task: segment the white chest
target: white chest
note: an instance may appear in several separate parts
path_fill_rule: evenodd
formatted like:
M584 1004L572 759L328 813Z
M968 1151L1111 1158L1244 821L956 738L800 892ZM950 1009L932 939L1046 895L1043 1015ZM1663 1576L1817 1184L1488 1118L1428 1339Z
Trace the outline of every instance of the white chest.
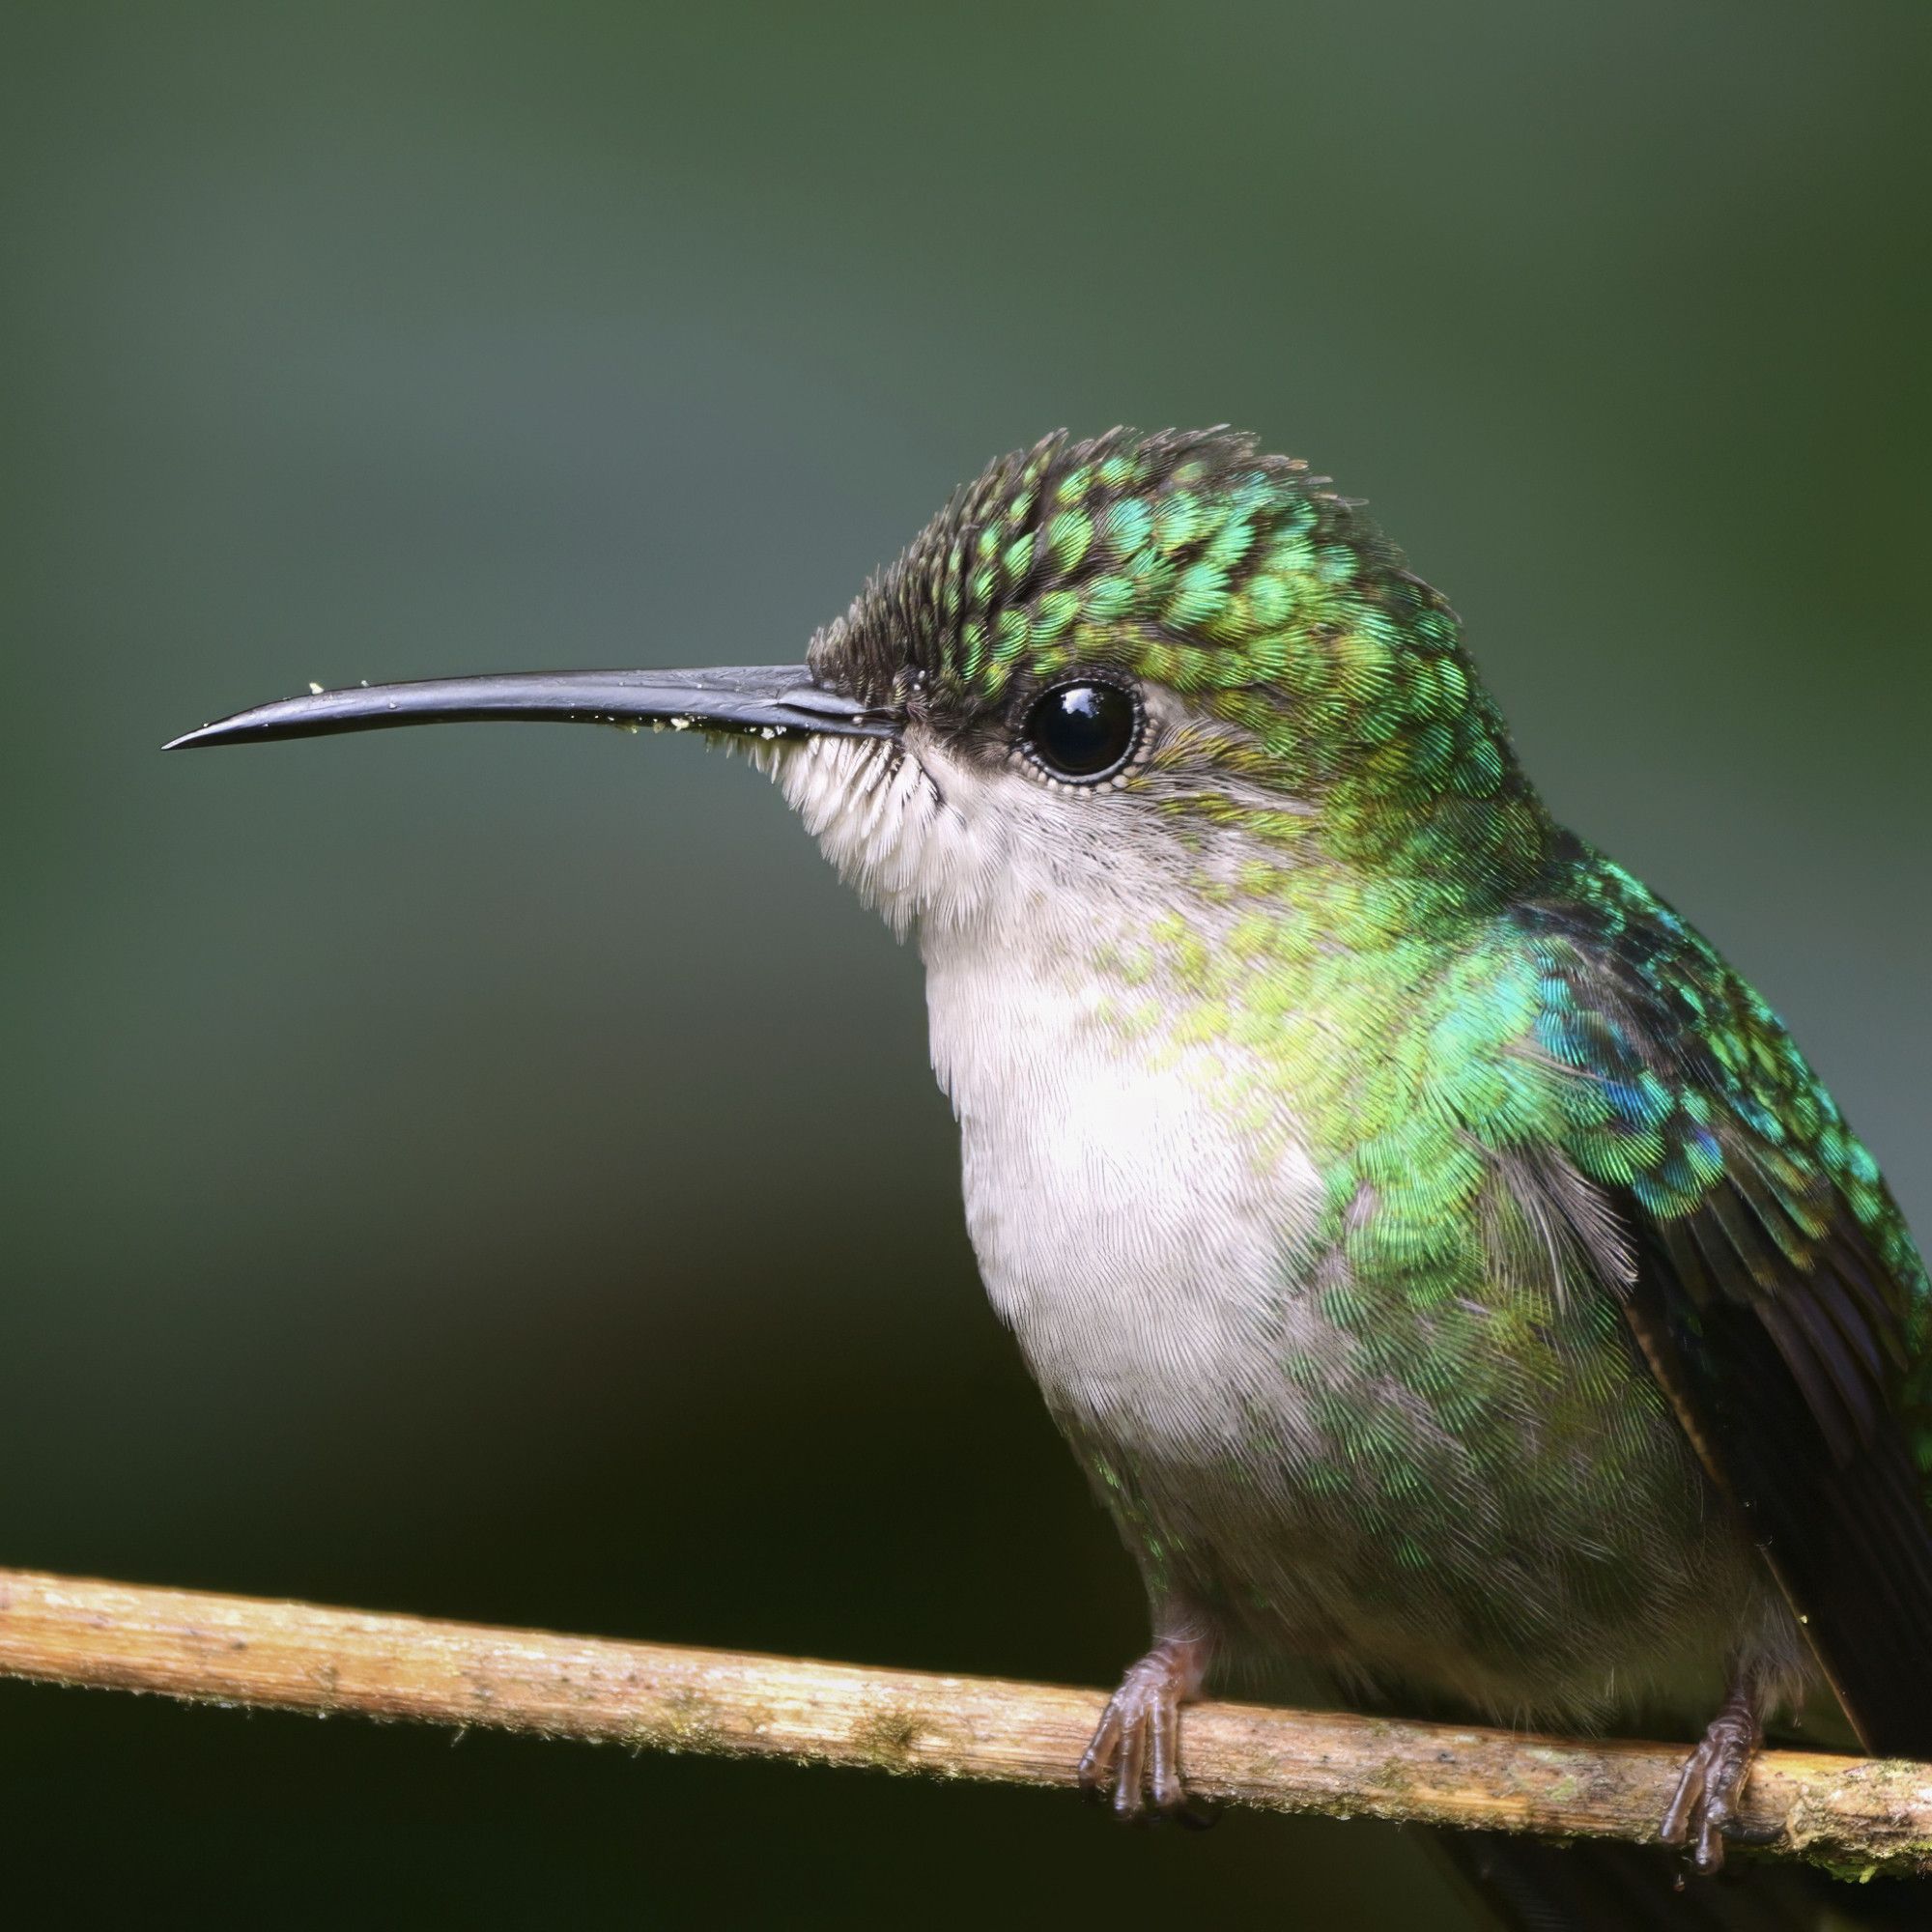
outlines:
M1069 972L1031 968L995 944L957 939L925 948L933 1063L961 1121L967 1223L986 1286L1050 1400L1110 1435L1159 1441L1178 1454L1226 1441L1286 1398L1279 1358L1320 1209L1320 1182L1304 1147L1286 1119L1264 1137L1239 1129L1227 1099L1235 1069L1212 1051L1124 1033L1109 1016L1104 990Z

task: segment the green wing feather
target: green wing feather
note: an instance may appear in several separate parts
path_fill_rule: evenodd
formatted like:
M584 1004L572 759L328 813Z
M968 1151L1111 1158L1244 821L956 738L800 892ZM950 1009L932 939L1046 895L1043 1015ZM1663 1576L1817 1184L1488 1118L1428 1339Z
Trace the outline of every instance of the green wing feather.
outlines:
M1711 1472L1746 1514L1860 1732L1873 1748L1921 1754L1932 1749L1932 1521L1925 1509L1932 1297L1922 1261L1870 1154L1854 1136L1779 1019L1702 938L1623 869L1579 844L1551 894L1516 913L1540 980L1532 1051L1557 1069L1568 1154L1620 1208L1634 1262L1623 1307L1652 1368Z

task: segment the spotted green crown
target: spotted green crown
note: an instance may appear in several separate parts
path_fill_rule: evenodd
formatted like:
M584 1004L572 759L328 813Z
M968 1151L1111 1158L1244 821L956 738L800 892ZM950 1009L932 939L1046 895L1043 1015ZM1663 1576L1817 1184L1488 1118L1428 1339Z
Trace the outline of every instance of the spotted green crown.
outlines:
M1371 518L1295 460L1260 453L1250 437L1224 431L1139 434L1122 428L1087 442L1057 435L995 462L950 504L812 647L818 670L871 702L897 698L952 726L1023 700L1040 682L1073 668L1109 668L1169 687L1238 731L1219 739L1211 761L1230 785L1195 791L1191 810L1239 815L1257 832L1269 826L1251 802L1256 787L1320 807L1320 831L1333 856L1355 864L1453 871L1464 885L1520 881L1543 853L1547 822L1514 759L1500 715L1478 680L1446 600L1412 574ZM1306 837L1307 815L1283 812L1272 827L1284 837ZM1174 754L1200 760L1198 743Z

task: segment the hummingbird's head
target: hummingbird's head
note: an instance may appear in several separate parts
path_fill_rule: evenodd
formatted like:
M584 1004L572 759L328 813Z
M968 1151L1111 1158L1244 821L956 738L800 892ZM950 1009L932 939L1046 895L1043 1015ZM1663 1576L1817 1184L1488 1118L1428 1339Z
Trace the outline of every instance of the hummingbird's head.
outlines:
M1056 901L1071 916L1112 898L1155 908L1187 894L1231 901L1295 876L1330 879L1328 897L1354 921L1413 923L1419 908L1492 902L1540 862L1547 827L1442 597L1411 574L1370 518L1296 461L1261 453L1244 434L1116 431L1089 442L1058 435L990 465L812 641L805 664L714 670L517 674L321 692L242 713L175 741L183 747L462 719L557 719L685 729L749 742L843 874L897 924L964 925Z
M1194 891L1235 898L1318 862L1361 883L1402 878L1409 893L1350 892L1355 911L1413 922L1417 890L1446 905L1504 889L1542 854L1546 821L1512 754L1498 712L1477 680L1447 602L1409 571L1373 521L1296 461L1261 453L1250 437L1220 430L1141 436L1123 429L1083 443L1060 434L992 464L810 645L814 680L894 724L890 737L794 741L774 759L786 792L842 872L897 923L1000 917L1057 894L1090 909L1110 892L1143 904Z

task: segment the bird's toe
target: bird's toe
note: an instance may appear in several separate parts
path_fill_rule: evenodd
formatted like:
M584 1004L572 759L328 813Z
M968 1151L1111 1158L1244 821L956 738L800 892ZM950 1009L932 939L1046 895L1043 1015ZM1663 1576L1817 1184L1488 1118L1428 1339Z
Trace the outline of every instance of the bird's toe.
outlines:
M1190 1796L1182 1776L1179 1759L1180 1704L1191 1690L1198 1666L1182 1646L1164 1642L1136 1663L1109 1701L1077 1771L1081 1790L1094 1800L1110 1799L1115 1815L1126 1821L1157 1816L1197 1828L1212 1823L1212 1813Z
M1739 1804L1763 1738L1753 1699L1747 1690L1735 1690L1687 1759L1660 1827L1659 1836L1666 1844L1688 1848L1694 1870L1704 1875L1718 1872L1724 1862L1726 1841L1747 1844L1772 1842L1780 1834L1776 1829L1746 1826L1739 1814Z

